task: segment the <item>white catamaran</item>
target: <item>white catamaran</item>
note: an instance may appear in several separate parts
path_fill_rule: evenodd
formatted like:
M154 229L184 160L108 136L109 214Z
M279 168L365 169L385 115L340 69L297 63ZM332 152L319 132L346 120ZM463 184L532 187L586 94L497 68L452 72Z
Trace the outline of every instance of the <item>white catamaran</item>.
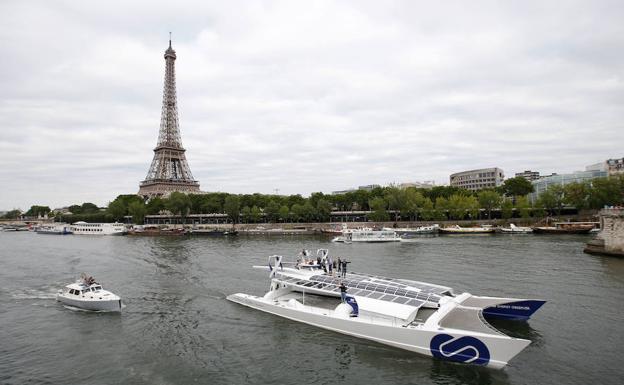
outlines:
M269 256L270 289L263 297L240 293L229 295L228 300L262 311L329 330L369 340L438 358L499 368L503 367L516 355L530 344L529 340L510 337L497 330L486 321L484 316L521 320L527 319L546 301L509 298L481 297L465 293L456 295L451 288L417 281L350 272L343 278L329 274L329 267L333 262L326 249L317 250L318 259L309 261L304 257L295 265L283 262L281 256ZM342 301L338 300L345 288L349 294ZM267 265L253 267L267 269Z

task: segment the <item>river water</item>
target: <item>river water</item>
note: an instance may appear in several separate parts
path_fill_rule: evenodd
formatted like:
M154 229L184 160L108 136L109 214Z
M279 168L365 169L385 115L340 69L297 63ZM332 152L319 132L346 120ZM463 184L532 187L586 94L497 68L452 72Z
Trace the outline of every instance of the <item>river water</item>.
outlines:
M0 234L0 384L182 384L199 383L222 384L526 384L620 384L624 375L624 259L593 256L581 253L588 236L489 235L425 237L410 243L333 245L328 238L309 236L284 237L170 238L91 236L58 236L21 232ZM333 255L349 258L352 270L432 282L481 295L539 298L549 301L527 322L495 322L495 326L508 334L534 341L502 370L445 362L293 322L226 301L225 297L235 291L261 295L268 289L268 273L250 268L265 263L269 254L295 255L303 249L329 248ZM126 306L121 314L92 313L67 309L54 300L55 291L77 278L81 272L87 272L124 299Z

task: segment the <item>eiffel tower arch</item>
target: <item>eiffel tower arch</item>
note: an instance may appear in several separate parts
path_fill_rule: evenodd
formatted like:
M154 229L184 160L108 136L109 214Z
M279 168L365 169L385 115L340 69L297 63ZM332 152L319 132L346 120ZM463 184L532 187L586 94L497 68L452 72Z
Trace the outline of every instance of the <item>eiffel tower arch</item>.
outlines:
M157 146L154 150L154 156L145 180L141 181L138 194L146 199L157 197L167 197L170 193L175 191L187 193L200 192L199 182L194 179L187 161L181 139L178 116L175 76L175 61L177 57L171 45L171 40L169 40L169 46L164 55L166 66L160 127Z

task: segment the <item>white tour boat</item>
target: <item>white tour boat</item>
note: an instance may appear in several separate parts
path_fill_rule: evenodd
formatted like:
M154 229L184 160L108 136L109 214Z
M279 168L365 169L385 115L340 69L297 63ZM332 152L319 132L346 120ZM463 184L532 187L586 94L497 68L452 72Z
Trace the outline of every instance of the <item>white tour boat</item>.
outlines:
M102 285L96 282L92 277L88 277L83 274L80 280L66 286L63 290L59 290L56 299L66 305L82 309L96 311L121 311L122 305L121 298L109 291L103 289Z
M70 225L62 223L52 224L40 225L35 228L35 232L39 234L44 234L63 235L72 234L73 232Z
M334 238L331 242L342 242L346 243L359 242L396 242L400 241L400 237L392 230L375 230L366 228L364 229L355 229L343 232L343 235Z
M422 282L357 273L348 273L344 279L323 273L318 263L300 263L296 267L286 267L281 256L271 256L269 262L271 278L270 290L263 297L239 293L228 296L228 300L259 310L315 326L438 358L499 368L503 367L516 355L530 344L529 340L510 337L497 330L487 322L484 316L488 315L510 319L528 319L545 301L510 298L480 297L466 293L455 295L451 288ZM341 284L345 285L349 295L346 299L347 305L338 301L341 291ZM331 260L323 250L324 260Z
M523 227L515 226L515 224L511 223L509 228L502 228L504 227L499 228L499 231L503 233L512 234L523 234L532 233L533 229L530 227Z
M493 233L496 231L490 226L466 227L461 227L458 225L453 226L440 228L439 229L439 233L450 234L478 234Z
M79 222L75 222L71 227L73 234L78 235L124 235L128 233L128 229L124 224L120 223L89 223L81 221Z
M434 224L429 226L421 226L413 228L383 228L383 230L390 231L394 231L399 237L403 238L407 238L412 237L418 235L429 234L433 234L437 233L440 228L438 224Z

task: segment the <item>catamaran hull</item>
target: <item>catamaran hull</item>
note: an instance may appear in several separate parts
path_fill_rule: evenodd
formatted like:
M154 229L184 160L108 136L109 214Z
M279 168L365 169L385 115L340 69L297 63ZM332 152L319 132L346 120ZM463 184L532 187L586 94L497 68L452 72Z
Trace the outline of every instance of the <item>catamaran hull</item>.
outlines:
M515 356L531 343L527 340L517 339L502 335L487 335L480 333L468 333L464 331L455 329L435 328L428 329L422 325L414 326L403 326L399 323L382 325L377 323L373 323L370 316L364 315L357 317L342 317L330 315L332 310L312 312L289 306L285 303L245 294L239 293L226 297L230 301L275 315L332 331L372 341L421 354L447 360L469 363L496 368L502 368Z

